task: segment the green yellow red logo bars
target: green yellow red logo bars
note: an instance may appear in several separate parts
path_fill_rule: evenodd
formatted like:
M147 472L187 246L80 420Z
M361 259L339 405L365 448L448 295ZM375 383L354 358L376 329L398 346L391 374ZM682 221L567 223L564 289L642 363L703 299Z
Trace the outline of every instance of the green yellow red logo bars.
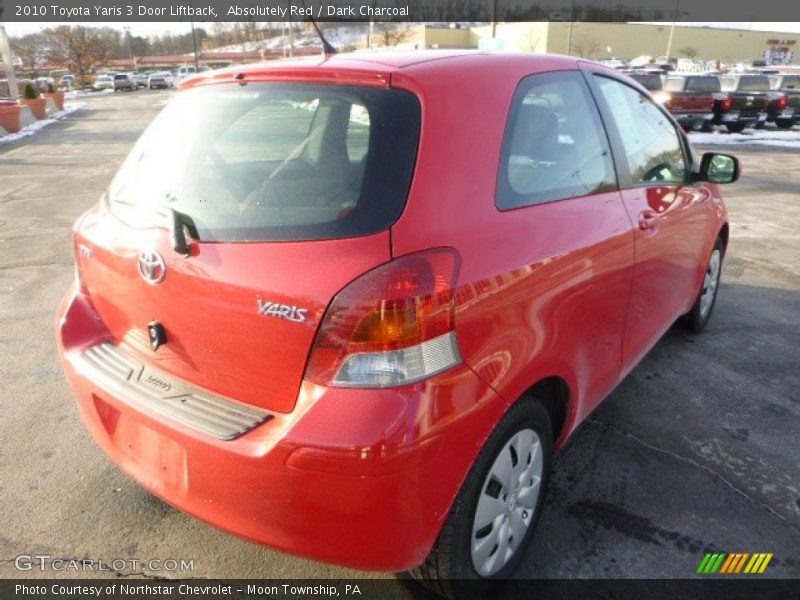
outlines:
M706 553L703 559L697 569L696 573L701 574L762 574L773 557L773 553L748 553Z

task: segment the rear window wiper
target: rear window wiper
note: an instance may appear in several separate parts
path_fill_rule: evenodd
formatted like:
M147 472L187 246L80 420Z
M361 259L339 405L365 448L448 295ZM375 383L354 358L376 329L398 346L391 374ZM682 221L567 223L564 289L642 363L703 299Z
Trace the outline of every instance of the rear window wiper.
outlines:
M187 233L192 240L199 241L197 229L194 222L190 216L169 207L162 206L158 208L164 211L168 216L170 223L169 229L172 248L178 253L187 256L190 254L190 245L187 237Z

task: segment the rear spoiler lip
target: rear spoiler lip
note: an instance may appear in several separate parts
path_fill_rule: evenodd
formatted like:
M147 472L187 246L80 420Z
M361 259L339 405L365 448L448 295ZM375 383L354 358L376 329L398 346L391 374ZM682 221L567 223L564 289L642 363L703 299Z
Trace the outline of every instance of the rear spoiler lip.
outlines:
M225 83L266 82L276 81L317 83L340 85L356 85L383 88L389 88L391 84L391 71L381 71L370 69L340 68L336 69L322 67L315 65L307 66L293 66L284 68L276 67L246 67L205 74L188 78L179 84L178 90L182 91L193 88Z

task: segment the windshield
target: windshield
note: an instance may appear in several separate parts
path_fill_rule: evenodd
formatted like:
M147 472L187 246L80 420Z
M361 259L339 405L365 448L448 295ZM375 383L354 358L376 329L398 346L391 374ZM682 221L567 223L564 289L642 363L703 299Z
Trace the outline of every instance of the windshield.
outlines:
M154 121L134 147L109 188L108 201L115 214L133 226L146 226L167 207L193 219L201 241L258 241L323 239L364 235L385 229L399 217L406 200L416 157L420 123L420 106L415 96L402 91L340 85L280 83L255 83L246 85L230 84L206 86L181 92Z
M660 91L662 88L662 80L660 75L656 74L634 74L630 76L641 84L646 89L650 91Z
M686 84L686 92L700 92L709 93L718 92L722 89L718 78L714 77L688 77Z
M761 92L770 91L770 86L768 77L764 76L751 76L747 77L742 77L739 86L739 91L748 92Z
M782 78L782 82L781 89L800 89L800 76L787 76Z

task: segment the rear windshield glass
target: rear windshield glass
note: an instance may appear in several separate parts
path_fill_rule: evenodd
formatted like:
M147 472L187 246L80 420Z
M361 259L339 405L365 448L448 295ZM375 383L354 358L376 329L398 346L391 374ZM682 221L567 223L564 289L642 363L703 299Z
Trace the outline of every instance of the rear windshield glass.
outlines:
M650 91L658 91L662 89L662 80L660 75L656 74L634 74L630 76L639 83L646 89Z
M800 89L800 76L784 76L781 82L781 89Z
M708 93L719 92L721 89L719 79L715 77L688 77L686 83L685 91L690 92L704 92Z
M765 76L745 76L741 78L739 86L739 91L748 92L765 92L770 90L769 78Z
M222 84L181 91L153 122L134 147L109 188L108 203L117 216L134 226L148 226L171 209L191 218L201 241L265 241L326 239L371 234L391 226L403 209L414 169L420 124L420 106L415 96L403 91L340 85L277 83Z

